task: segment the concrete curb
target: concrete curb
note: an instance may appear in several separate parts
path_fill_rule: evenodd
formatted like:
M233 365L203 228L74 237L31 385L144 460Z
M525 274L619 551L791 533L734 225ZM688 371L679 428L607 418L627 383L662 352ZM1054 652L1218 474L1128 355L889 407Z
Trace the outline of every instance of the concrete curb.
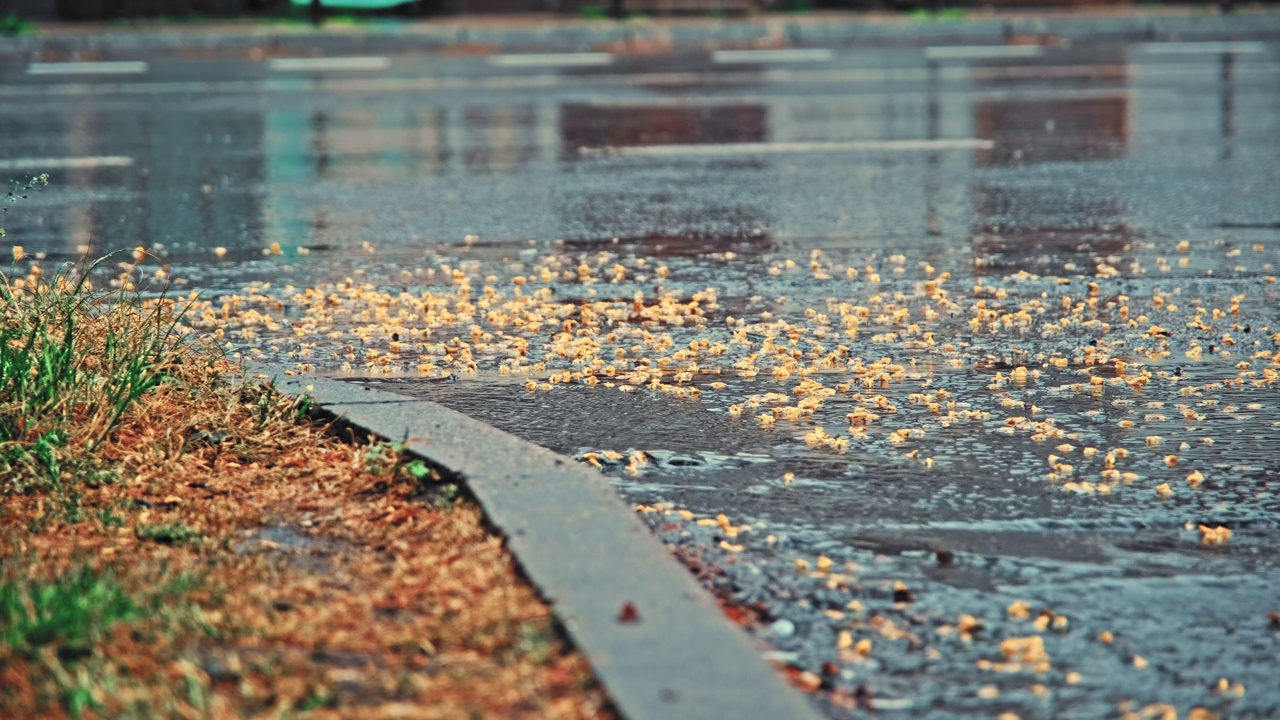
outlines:
M103 57L199 51L245 52L256 47L280 54L422 52L467 47L496 51L586 51L627 44L668 49L688 49L724 46L775 45L835 47L874 44L967 43L1000 43L1008 36L1046 34L1069 39L1160 40L1263 39L1280 37L1280 10L1243 11L1229 16L1205 13L1088 13L981 15L959 21L914 21L904 16L866 16L849 14L777 15L740 19L668 19L621 23L557 18L504 22L499 20L423 22L399 25L325 29L270 25L177 31L159 26L154 30L57 31L31 37L0 38L0 58L11 59L90 53Z
M725 619L707 592L679 565L599 474L580 464L435 403L333 380L296 376L277 379L277 388L293 395L309 391L319 411L340 418L353 427L395 441L404 440L411 451L463 479L494 525L505 534L507 547L556 612L573 641L584 652L621 713L631 720L719 720L723 718L774 720L818 720L817 711L761 658L760 651L745 633ZM639 622L620 622L619 613L628 602L639 612Z

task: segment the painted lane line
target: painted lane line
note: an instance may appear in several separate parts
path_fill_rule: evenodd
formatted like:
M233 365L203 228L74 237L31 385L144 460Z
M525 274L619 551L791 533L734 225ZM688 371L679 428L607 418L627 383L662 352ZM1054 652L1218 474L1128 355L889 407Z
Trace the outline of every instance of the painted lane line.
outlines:
M0 170L28 170L37 171L59 169L75 169L109 167L130 167L134 162L132 158L123 156L86 156L84 157L49 158L28 158L0 159Z
M1258 42L1207 42L1182 42L1148 43L1137 45L1136 48L1139 52L1150 55L1188 55L1211 54L1243 54L1261 53L1265 52L1265 44Z
M338 76L326 78L318 84L302 84L282 76L259 80L94 82L63 82L0 85L0 98L186 94L285 93L333 92L338 93L424 92L484 89L493 90L573 89L626 86L644 88L654 85L732 88L739 86L785 85L784 93L803 87L824 84L859 85L891 85L935 78L945 81L957 80L1081 76L1103 73L1108 77L1124 77L1140 68L1142 78L1181 78L1189 69L1202 68L1201 58L1186 56L1163 61L1128 65L1081 65L1042 67L974 67L941 63L934 69L919 68L859 69L811 67L774 68L761 71L726 70L710 73L607 73L569 77L549 73L522 75L415 77L372 77ZM1087 97L1096 90L1028 89L1002 91L965 87L941 89L942 96L957 97L976 95L987 98L1023 95ZM761 96L753 93L748 95L695 95L672 99L654 99L654 103L684 104L695 101L758 101ZM1256 77L1270 80L1280 69L1280 64L1260 57L1249 65ZM0 104L0 114L18 113L23 109ZM591 97L589 103L612 102Z
M281 72L332 71L353 70L379 70L386 69L390 64L389 58L384 56L357 56L351 57L282 58L271 59L268 64L271 70Z
M929 47L925 49L925 57L930 60L959 60L982 59L1021 58L1041 57L1044 53L1044 48L1039 45L995 45L993 46L941 46Z
M537 67L560 66L603 66L613 64L614 56L608 53L546 53L544 54L511 54L490 56L489 64L502 67Z
M398 78L376 77L356 79L350 77L328 78L316 83L300 83L286 80L198 82L68 83L0 85L0 98L33 98L147 96L174 94L225 95L262 92L288 94L327 92L355 94L470 91L480 88L494 91L577 90L607 86L643 87L650 77L600 75L589 77L574 77L572 84L559 76L532 75L480 79L460 78ZM988 99L1011 97L1090 97L1100 94L1115 94L1112 90L1046 88L1040 89L995 90L958 87L939 90L939 97L977 97ZM863 78L834 76L817 69L806 74L774 70L764 73L764 81L788 85L782 95L789 98L801 88L822 83L862 83ZM735 93L731 95L693 94L679 98L654 99L653 104L686 105L693 102L733 103L770 101L766 93ZM762 80L759 73L731 78L713 78L722 90L734 90L740 86L759 86ZM1184 66L1142 68L1143 78L1186 73ZM899 94L901 89L871 89L860 92L860 96L870 97ZM24 108L0 102L0 116L26 112ZM627 101L600 100L595 96L579 100L592 104L632 104ZM942 68L941 78L950 79L947 68Z
M113 62L69 62L47 63L30 63L27 69L28 75L60 75L83 74L109 75L120 74L141 74L148 71L148 63L140 61L117 61Z
M716 156L750 154L771 154L825 152L963 150L992 149L995 143L989 139L956 139L878 140L823 142L730 143L710 144L660 145L626 147L583 148L580 152L585 155L614 155L660 157L697 156Z
M721 50L712 52L712 58L715 63L725 64L784 62L826 62L835 59L835 52L830 49L782 49L780 50Z

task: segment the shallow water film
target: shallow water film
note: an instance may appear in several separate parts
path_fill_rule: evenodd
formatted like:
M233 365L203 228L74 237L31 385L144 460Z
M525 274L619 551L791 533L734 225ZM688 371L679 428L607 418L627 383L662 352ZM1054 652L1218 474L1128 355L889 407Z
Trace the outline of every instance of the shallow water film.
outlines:
M120 82L66 97L33 93L1 144L42 143L48 155L110 152L137 158L132 164L68 172L5 223L28 262L56 262L139 239L141 261L122 256L127 281L200 292L190 321L245 359L382 386L445 404L598 468L791 677L835 718L875 712L904 717L1273 717L1280 713L1280 402L1280 318L1276 263L1280 262L1280 51L1148 55L1140 45L1055 48L1033 59L930 62L920 47L848 51L821 67L715 65L703 54L625 58L609 68L498 70L470 58L401 58L384 77L247 78L187 96L181 86L233 71L195 63L167 89Z

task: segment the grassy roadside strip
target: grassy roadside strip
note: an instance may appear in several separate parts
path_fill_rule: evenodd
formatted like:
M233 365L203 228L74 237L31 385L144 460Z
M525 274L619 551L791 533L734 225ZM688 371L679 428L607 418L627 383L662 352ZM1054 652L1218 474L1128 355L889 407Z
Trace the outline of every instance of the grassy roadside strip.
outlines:
M279 716L313 710L318 716L511 717L585 718L611 715L585 659L562 642L547 607L521 579L498 538L489 533L476 506L456 496L457 488L389 443L347 444L308 418L306 403L235 377L235 369L214 350L190 339L180 302L123 291L95 292L84 273L47 278L28 257L0 276L0 630L0 716Z

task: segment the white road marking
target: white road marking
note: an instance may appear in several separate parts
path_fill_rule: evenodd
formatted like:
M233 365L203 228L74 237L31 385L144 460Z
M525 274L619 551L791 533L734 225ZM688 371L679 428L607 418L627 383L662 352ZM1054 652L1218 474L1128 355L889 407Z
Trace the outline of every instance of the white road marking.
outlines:
M920 139L916 140L875 140L820 142L735 143L713 144L686 144L625 147L583 148L581 154L596 155L656 156L662 157L685 156L716 156L746 154L765 154L825 152L876 151L913 151L990 149L994 147L994 141L981 139Z
M776 50L721 50L712 52L712 58L715 63L722 64L756 63L761 62L825 62L835 59L835 52L830 49L778 49Z
M83 74L111 75L116 74L138 74L145 73L148 69L148 63L140 61L117 61L113 62L69 62L47 63L32 63L28 65L27 73L31 75L60 75Z
M817 84L888 85L937 78L943 80L990 78L1053 76L1077 73L1086 75L1141 67L1142 77L1179 77L1192 68L1202 68L1201 58L1185 57L1164 62L1130 66L1080 66L976 68L960 65L943 64L935 70L923 68L852 69L846 68L775 68L758 72L606 74L568 77L554 74L500 75L481 77L364 77L346 76L326 78L318 84L301 84L287 79L204 81L62 82L0 85L0 98L132 95L332 92L337 93L413 92L472 90L516 90L626 86L645 87L657 84L680 85L717 85L730 90L737 86L755 87L765 83L784 85L791 89ZM1093 90L1026 89L996 90L944 86L940 95L951 97L978 95L985 98L1033 96L1086 97L1097 93ZM673 101L677 104L716 99L738 102L760 98L755 93L749 95L683 96ZM1269 78L1280 70L1280 64L1260 59L1250 67ZM21 112L22 107L0 103L0 115Z
M612 64L614 56L608 53L547 53L543 54L512 54L491 56L488 62L492 65L504 67L537 67L560 66L603 66Z
M1230 53L1234 54L1257 53L1265 52L1265 44L1258 42L1207 42L1182 42L1148 43L1137 45L1136 49L1144 54L1157 55L1219 54Z
M981 59L1022 58L1038 57L1043 55L1045 49L1039 45L994 45L992 46L938 46L926 48L925 53L926 58L932 60L958 60Z
M132 158L124 156L87 156L85 157L46 158L26 158L0 159L0 170L25 170L38 171L60 169L74 169L108 167L124 167L131 166L134 162Z
M390 63L389 58L382 56L359 56L351 57L280 58L269 60L269 68L274 71L284 72L329 71L356 70L380 70L389 67Z

